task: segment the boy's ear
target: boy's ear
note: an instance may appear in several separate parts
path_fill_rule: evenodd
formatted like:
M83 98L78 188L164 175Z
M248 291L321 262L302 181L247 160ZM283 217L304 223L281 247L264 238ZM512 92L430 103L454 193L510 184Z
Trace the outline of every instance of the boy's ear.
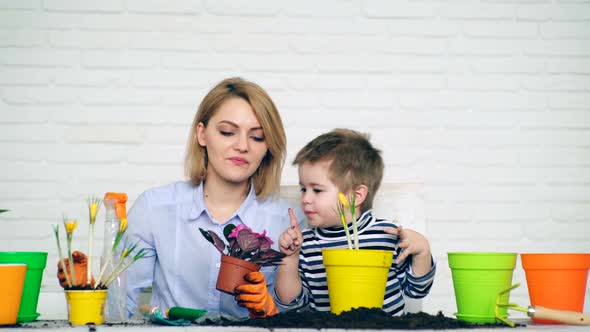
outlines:
M368 193L368 187L365 185L359 185L354 189L355 199L355 203L357 207L361 205L363 205L362 204L366 198Z

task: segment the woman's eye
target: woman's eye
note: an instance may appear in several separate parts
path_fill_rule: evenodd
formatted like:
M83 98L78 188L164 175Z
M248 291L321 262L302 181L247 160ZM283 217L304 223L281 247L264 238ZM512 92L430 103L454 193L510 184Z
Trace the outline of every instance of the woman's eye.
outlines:
M264 137L252 136L251 138L256 142L264 142L265 140L265 138Z
M223 136L232 136L233 134L233 132L226 131L220 130L220 134Z
M320 193L324 190L318 189L314 189L316 188L313 189L314 193Z
M305 193L306 192L306 188L302 188L304 187L300 188L300 192L302 193Z

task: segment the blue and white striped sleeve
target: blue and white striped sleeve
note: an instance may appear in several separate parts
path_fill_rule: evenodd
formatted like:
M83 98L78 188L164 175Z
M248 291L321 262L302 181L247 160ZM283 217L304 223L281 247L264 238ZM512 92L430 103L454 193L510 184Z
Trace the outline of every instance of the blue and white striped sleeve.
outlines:
M404 283L403 288L404 294L411 298L424 298L429 292L433 284L436 270L436 264L433 257L431 255L431 268L429 272L422 276L416 277L413 273L411 266L411 261L407 266L406 275L406 279Z
M276 295L276 292L273 287L273 296L276 300L276 304L280 311L288 311L302 308L308 305L309 301L309 296L310 292L304 279L302 277L302 286L301 293L293 300L289 303L282 302Z

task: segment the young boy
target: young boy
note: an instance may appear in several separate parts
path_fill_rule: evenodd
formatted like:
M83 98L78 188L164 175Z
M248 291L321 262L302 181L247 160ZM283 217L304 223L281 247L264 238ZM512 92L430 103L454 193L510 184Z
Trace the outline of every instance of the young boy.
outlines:
M291 226L282 233L279 240L279 249L287 255L279 267L275 287L278 305L287 310L299 308L309 305L313 310L330 311L325 268L322 262L321 249L326 248L348 248L347 238L337 211L338 193L342 191L347 197L356 196L357 224L360 244L360 248L368 249L391 250L396 253L389 272L382 309L392 315L401 315L404 311L404 297L421 298L427 295L434 280L435 266L427 239L417 232L394 225L392 222L374 217L372 211L373 200L382 180L384 166L379 150L375 149L366 136L353 130L336 129L314 139L298 152L293 164L298 166L301 191L301 204L310 227L301 231L294 215L291 211ZM347 226L352 237L352 223Z

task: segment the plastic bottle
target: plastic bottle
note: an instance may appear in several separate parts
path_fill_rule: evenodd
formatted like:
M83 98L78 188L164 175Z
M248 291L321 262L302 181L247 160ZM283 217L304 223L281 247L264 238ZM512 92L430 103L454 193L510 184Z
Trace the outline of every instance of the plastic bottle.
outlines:
M108 260L108 256L112 254L113 256L108 263L105 274L108 275L119 262L121 249L122 250L123 245L122 241L118 246L117 251L113 254L111 250L120 226L120 221L126 217L126 207L127 195L124 193L107 192L104 197L105 215L104 242L103 249L103 254L101 258L101 268ZM105 319L110 322L121 321L125 321L127 318L126 299L127 301L126 289L127 289L125 272L122 272L108 287L108 291L105 312Z

